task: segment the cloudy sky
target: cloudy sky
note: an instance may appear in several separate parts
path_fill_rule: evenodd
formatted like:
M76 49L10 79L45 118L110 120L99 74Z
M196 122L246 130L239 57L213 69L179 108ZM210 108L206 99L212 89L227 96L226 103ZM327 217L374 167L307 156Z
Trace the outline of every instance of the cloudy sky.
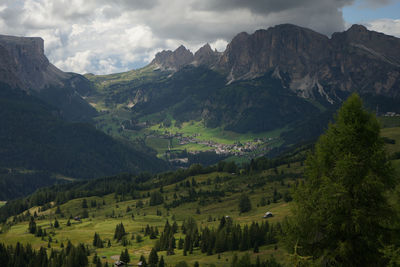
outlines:
M165 49L176 49L181 43L194 52L205 43L210 43L213 48L223 52L227 43L238 33L244 31L251 33L258 29L272 26L283 23L291 23L311 28L328 36L334 32L343 30L353 23L360 23L371 29L400 37L400 0L0 0L0 34L23 36L41 36L45 41L45 51L50 61L62 70L83 73L91 72L98 74L114 73L144 66L153 58L156 52Z

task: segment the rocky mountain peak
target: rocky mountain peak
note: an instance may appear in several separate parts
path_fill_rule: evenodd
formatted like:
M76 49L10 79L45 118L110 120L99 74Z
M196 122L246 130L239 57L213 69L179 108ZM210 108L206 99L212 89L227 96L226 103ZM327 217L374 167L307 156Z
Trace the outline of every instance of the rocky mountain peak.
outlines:
M194 56L192 52L191 52L182 45L181 44L175 51L167 50L157 53L151 64L163 69L176 71L189 64L193 61Z
M332 41L335 46L338 47L350 46L355 47L364 52L366 56L380 60L382 60L392 64L400 66L400 53L397 51L400 51L400 39L392 36L386 35L385 34L373 31L369 31L365 26L361 25L353 25L346 31L332 34Z
M365 26L358 24L353 24L347 31L347 32L352 33L364 33L364 34L368 32L368 30Z
M197 51L194 55L194 59L193 63L195 66L202 65L208 66L211 67L217 62L221 54L216 51L213 51L210 45L207 43Z
M325 36L308 29L289 24L283 24L264 30L259 30L250 35L246 33L241 33L234 37L219 61L218 66L229 74L228 80L232 81L239 79L254 78L278 67L283 71L295 71L297 75L301 76L310 71L311 63L327 56L326 48L328 44L329 39Z

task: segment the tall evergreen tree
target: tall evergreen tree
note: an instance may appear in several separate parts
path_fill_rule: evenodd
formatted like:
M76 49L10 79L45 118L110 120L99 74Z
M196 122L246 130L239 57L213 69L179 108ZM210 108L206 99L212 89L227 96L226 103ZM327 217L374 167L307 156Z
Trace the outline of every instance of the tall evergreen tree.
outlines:
M144 255L141 255L140 260L141 263L142 261L142 267L147 267L148 266L145 258Z
M319 138L313 154L308 157L306 164L305 183L297 187L294 193L293 217L286 224L286 236L285 240L291 251L296 247L296 252L303 256L312 256L316 262L325 266L384 266L381 248L390 233L389 229L396 218L393 210L387 199L386 191L394 188L395 182L393 171L385 153L383 140L380 136L380 126L374 115L365 111L358 95L354 94L343 104L336 117L336 123L330 125L326 133Z
M59 228L60 225L59 224L58 220L56 219L55 218L54 226L55 228Z
M33 217L31 217L30 220L28 229L29 233L34 234L35 234L37 229L35 221Z
M121 251L120 260L124 262L125 263L129 263L130 261L130 256L128 252L127 248L123 251Z
M246 212L250 211L252 207L251 206L251 202L247 194L242 194L239 199L239 211L242 212Z
M117 239L119 242L126 234L125 229L123 224L121 221L121 223L116 225L116 227L114 235L114 239Z
M100 237L99 234L98 235L95 231L93 242L93 246L97 247L98 248L103 248L104 246L103 247L103 242Z
M152 249L149 255L148 262L150 267L157 267L158 259L157 251L153 248Z
M87 207L88 209L87 201L88 200L84 199L82 201L82 208L86 209Z

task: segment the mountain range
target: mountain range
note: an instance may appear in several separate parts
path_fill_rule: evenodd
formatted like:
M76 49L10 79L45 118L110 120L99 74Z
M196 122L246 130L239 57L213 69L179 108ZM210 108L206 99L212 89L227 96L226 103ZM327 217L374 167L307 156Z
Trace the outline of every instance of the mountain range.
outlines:
M364 100L366 107L380 113L391 112L400 113L400 39L395 37L368 30L362 25L354 25L344 32L335 33L330 37L296 25L284 24L250 34L243 32L234 37L223 52L214 51L208 43L194 53L182 46L173 51L164 51L157 53L149 65L141 69L107 75L79 74L63 72L50 63L44 53L43 38L0 36L1 123L8 126L0 130L1 168L39 170L80 178L114 174L120 172L160 171L168 168L167 164L155 157L155 152L147 147L141 138L132 143L132 138L124 134L128 129L133 136L140 136L140 128L149 128L160 123L168 124L172 121L177 126L188 121L201 121L206 128L217 128L241 134L248 133L260 133L279 130L285 146L316 138L323 130L339 105L353 92L359 93ZM123 138L118 140L99 131L95 127L109 133L116 129L116 135Z
M282 135L288 144L314 138L320 134L338 106L353 92L359 93L370 110L382 112L400 112L400 60L399 55L400 39L395 37L368 30L362 25L354 25L344 32L335 33L330 37L305 28L289 24L283 24L250 34L243 32L234 37L224 52L213 51L208 43L194 53L182 46L173 51L164 51L157 53L151 63L143 69L110 75L85 75L98 88L96 102L100 97L109 108L124 105L130 110L133 120L140 121L142 117L155 123L171 117L179 123L192 120L203 120L205 126L211 128L219 127L238 133L271 131L277 129L286 129Z
M269 73L275 78L281 81L283 87L290 89L302 98L311 98L322 97L329 103L342 100L340 96L342 92L358 92L362 94L371 94L396 98L400 97L399 85L400 75L399 71L400 63L400 56L398 52L400 48L400 39L395 37L368 30L363 25L354 25L344 32L334 33L331 38L308 29L289 24L283 24L264 30L259 30L251 34L243 32L234 37L222 54L212 50L208 43L193 54L182 45L174 51L161 51L150 64L165 70L177 71L186 66L203 66L223 73L228 84L237 81L254 79Z

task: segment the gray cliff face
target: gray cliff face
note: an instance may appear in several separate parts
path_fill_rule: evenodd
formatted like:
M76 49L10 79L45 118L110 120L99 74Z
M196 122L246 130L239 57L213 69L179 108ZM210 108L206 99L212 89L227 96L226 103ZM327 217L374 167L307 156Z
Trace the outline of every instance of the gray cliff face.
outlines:
M225 73L228 83L240 80L252 79L269 73L274 77L281 80L284 87L289 88L299 96L305 98L322 98L331 103L342 100L340 96L352 92L398 98L400 94L400 39L395 37L368 30L362 25L354 25L346 31L333 34L331 38L306 28L288 24L283 24L264 30L259 30L252 34L243 32L234 37L223 53L212 51L210 46L206 45L196 52L192 59L189 55L185 61L176 59L176 52L166 51L158 54L153 62L176 71L188 64L196 66L202 65ZM173 64L169 62L180 62L180 64Z
M310 30L292 25L287 24L274 27L267 30L259 30L251 35L244 33L239 34L231 41L218 64L219 67L230 73L231 79L253 78L272 69L279 68L280 71L293 73L295 78L304 76L308 73L313 72L316 67L315 63L325 58L329 55L325 49L328 43L329 39L324 36Z
M175 51L165 50L161 52L157 53L150 65L153 65L157 68L164 70L177 71L188 65L199 66L205 66L211 68L215 68L218 61L222 54L216 51L212 50L209 44L207 44L202 47L194 54L187 49L183 46L178 47Z
M207 42L207 44L200 48L194 55L194 61L191 63L196 66L206 66L211 67L215 66L221 55L222 54L212 50L210 45Z
M176 51L165 50L156 54L155 59L150 63L164 70L171 70L176 71L189 64L192 62L194 57L192 53L182 45L175 50Z
M363 94L367 93L392 97L400 97L400 53L400 39L380 33L369 31L364 27L359 25L354 25L345 32L333 34L331 39L323 35L310 30L293 25L284 24L265 30L260 30L251 35L244 33L237 35L231 42L218 63L218 67L227 73L228 82L244 79L251 79L271 71L276 78L282 79L283 84L293 90L300 96L306 98L324 97L330 104L340 99L340 92L351 92L356 91Z
M60 70L50 63L44 53L44 42L42 38L32 37L17 37L0 35L0 82L8 85L14 88L18 88L23 90L30 94L35 95L52 105L59 108L61 115L70 120L77 121L88 121L97 112L81 97L88 95L93 89L91 83L81 75L73 73L67 73Z
M365 93L388 96L396 98L400 97L400 53L400 39L380 33L368 30L364 27L360 25L354 25L345 32L333 34L331 41L333 49L331 62L325 62L326 75L327 73L326 81L331 84L331 87L339 88L343 91L357 91Z
M6 82L14 86L18 86L22 89L39 91L45 87L51 85L60 86L64 85L63 80L71 78L72 74L65 73L58 69L50 63L44 54L44 42L42 38L32 37L20 37L6 36L2 35L0 38L0 46L5 50L1 57L9 57L10 61L0 63L3 69L11 70L12 75L6 75L9 77L3 77Z

